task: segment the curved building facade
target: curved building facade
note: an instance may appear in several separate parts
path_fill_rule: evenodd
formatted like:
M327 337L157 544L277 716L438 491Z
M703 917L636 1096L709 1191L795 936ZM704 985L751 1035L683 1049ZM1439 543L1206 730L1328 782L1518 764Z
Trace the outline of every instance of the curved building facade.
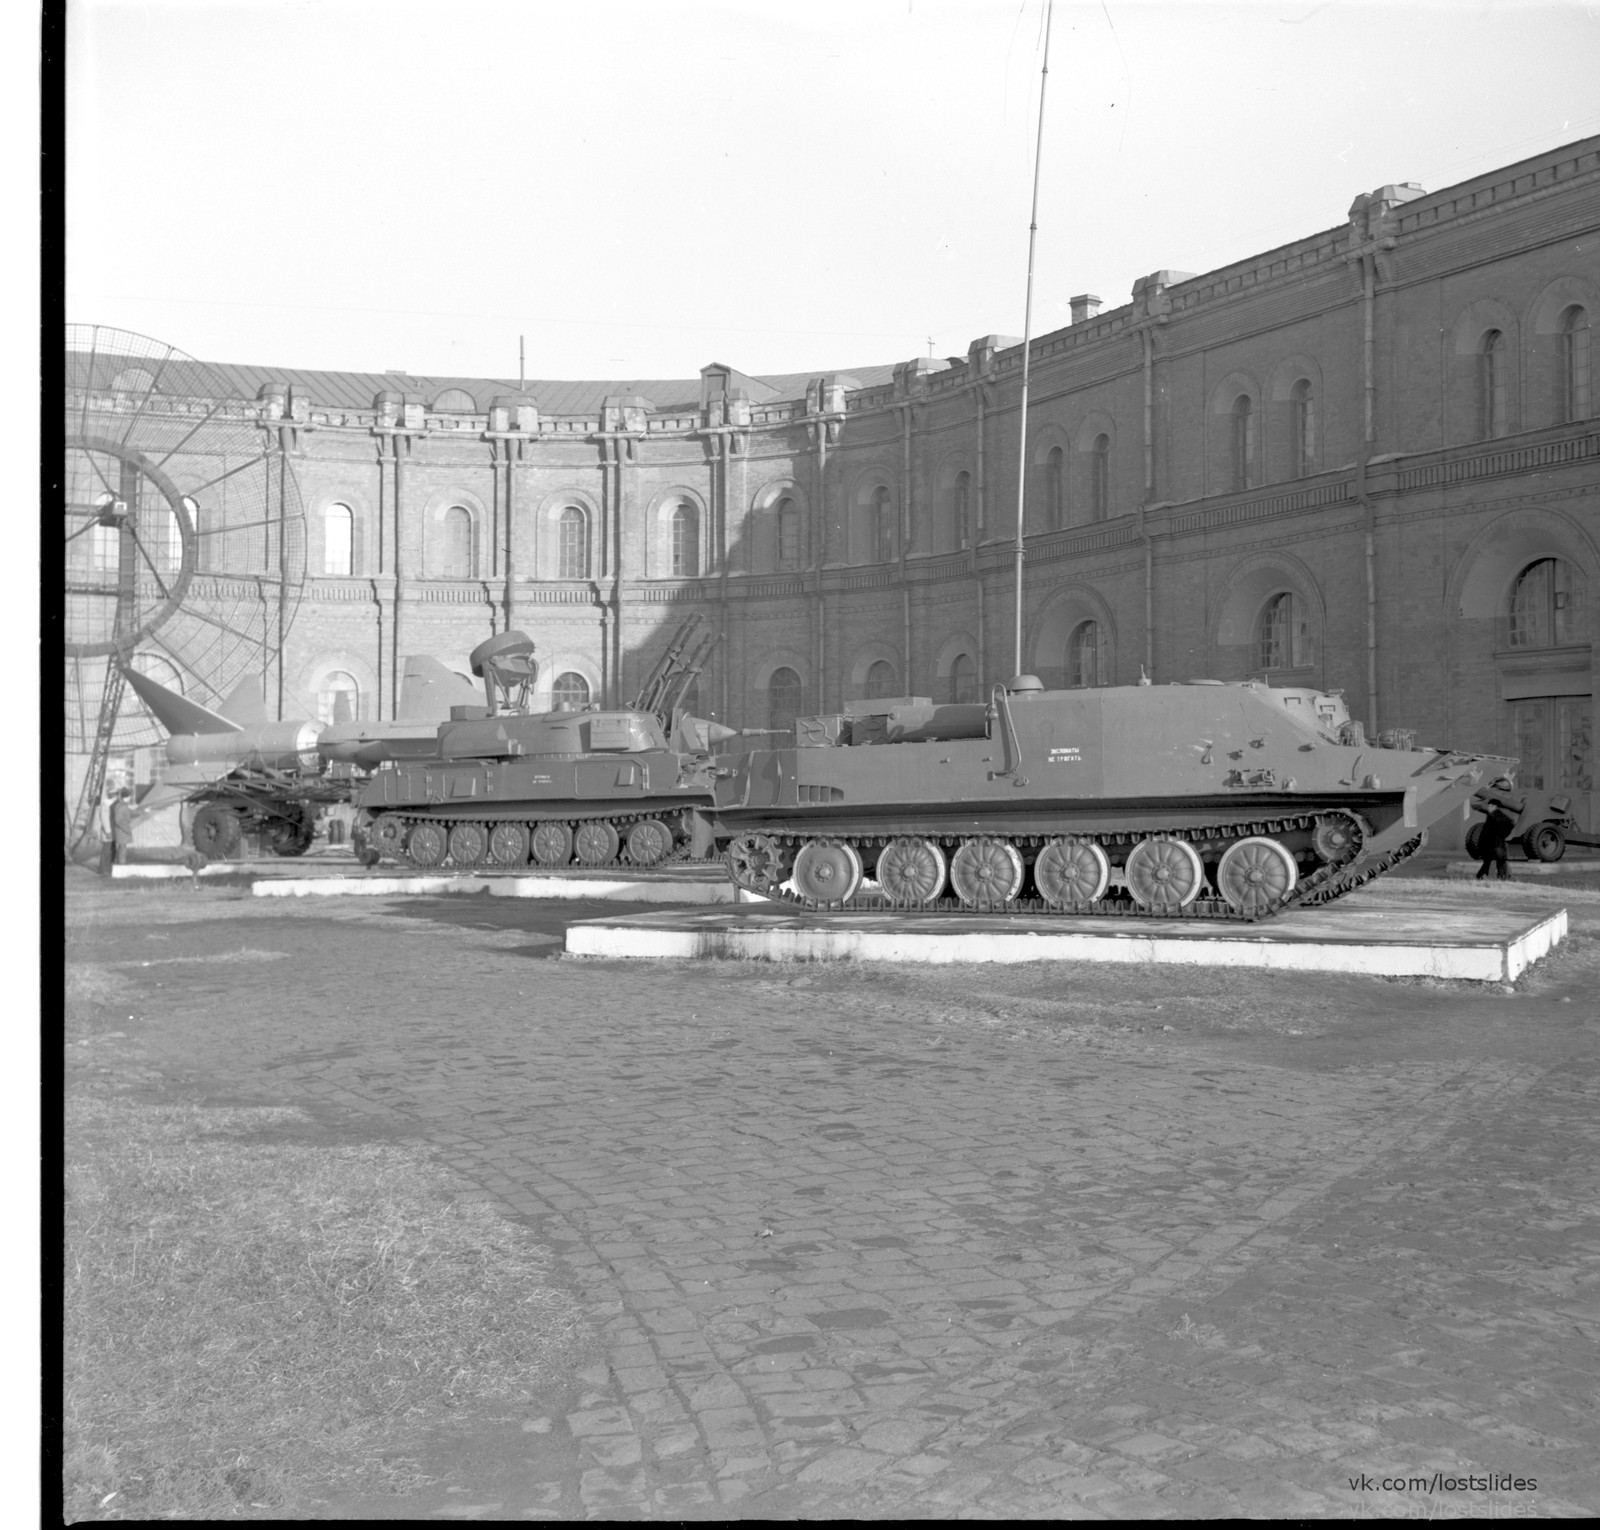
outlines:
M1341 225L1206 275L1157 270L1119 308L1077 298L1070 326L1033 341L1027 431L1018 420L1021 344L987 335L958 356L818 376L752 377L716 363L688 382L561 383L289 371L210 364L233 378L292 461L306 512L307 582L279 661L288 714L392 716L405 654L458 659L491 631L520 626L537 640L545 697L612 702L629 698L684 614L703 611L722 637L700 682L699 709L736 725L769 727L863 694L975 699L1014 670L1014 538L1021 457L1024 511L1023 666L1054 686L1256 676L1341 690L1371 730L1412 727L1421 741L1519 754L1523 782L1571 791L1586 824L1595 827L1593 613L1600 568L1600 139L1588 139L1433 194L1406 184L1359 196ZM198 492L203 581L251 571L206 567L208 503ZM180 485L215 475L178 454L166 468Z

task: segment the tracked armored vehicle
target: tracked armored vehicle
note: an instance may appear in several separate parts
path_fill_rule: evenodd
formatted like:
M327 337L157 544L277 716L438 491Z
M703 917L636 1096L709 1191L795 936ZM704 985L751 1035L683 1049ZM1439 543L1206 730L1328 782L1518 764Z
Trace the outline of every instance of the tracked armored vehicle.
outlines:
M680 705L714 640L697 615L685 622L631 707L617 710L585 707L530 713L526 706L538 673L531 639L519 632L505 632L479 646L471 655L472 672L485 683L486 707L456 706L429 747L381 765L357 796L356 848L369 864L383 858L420 868L656 866L690 852L703 855L712 847L708 819L716 773L713 751L738 732L689 714Z
M1291 907L1326 903L1400 863L1421 848L1428 825L1460 812L1476 784L1513 762L1414 746L1411 734L1399 731L1368 741L1336 692L1212 682L1049 692L1031 675L994 687L989 704L940 705L915 697L852 706L843 714L799 719L794 747L741 754L715 785L715 837L738 886L815 908L891 907L908 910L1023 910L1071 914L1259 919Z

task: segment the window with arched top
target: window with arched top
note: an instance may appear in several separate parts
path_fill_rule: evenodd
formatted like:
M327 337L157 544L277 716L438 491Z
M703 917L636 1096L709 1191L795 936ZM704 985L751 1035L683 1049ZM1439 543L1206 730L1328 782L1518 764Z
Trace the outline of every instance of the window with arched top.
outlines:
M964 549L972 545L971 504L971 474L965 470L957 474L953 488L952 518L954 530L954 546Z
M1302 378L1294 384L1289 396L1289 459L1292 478L1301 478L1313 474L1315 455L1315 403L1310 379Z
M900 693L894 666L886 660L873 661L866 674L866 698L870 700L892 697Z
M776 670L769 680L767 688L767 728L780 732L792 732L803 705L802 683L799 674L791 668L783 667Z
M891 494L887 487L880 485L873 491L871 505L871 523L873 543L871 561L883 562L892 561L895 557L895 532Z
M469 414L478 412L478 406L472 394L461 388L450 388L442 391L434 400L431 406L431 411L436 413Z
M476 578L476 527L472 512L464 506L454 505L446 510L438 523L438 542L432 573L435 578Z
M1060 445L1050 448L1045 463L1046 517L1047 528L1054 531L1066 525L1065 456Z
M1584 587L1581 571L1568 560L1553 557L1537 560L1524 568L1513 584L1510 606L1510 646L1524 648L1560 647L1584 642Z
M947 700L952 704L976 701L976 669L972 656L961 652L952 662L948 682Z
M1479 412L1480 438L1489 439L1505 434L1507 426L1507 404L1508 362L1505 334L1500 330L1492 329L1485 333L1480 343L1478 356Z
M353 533L353 515L349 506L341 503L327 505L323 513L324 550L323 571L325 576L346 577L352 574Z
M552 687L552 702L555 707L579 708L587 705L590 699L590 688L586 679L579 673L568 671L557 676Z
M776 536L778 569L783 570L795 570L801 566L800 523L798 508L794 499L785 495L776 504Z
M1304 602L1296 593L1285 591L1272 596L1263 608L1258 623L1258 651L1260 668L1265 671L1300 668L1311 662Z
M1580 305L1572 305L1562 315L1561 336L1561 358L1564 417L1568 423L1589 419L1591 412L1591 330L1589 312Z
M331 671L322 681L317 691L317 711L319 720L326 725L353 722L360 719L360 687L355 677L346 671Z
M700 561L697 514L695 508L686 502L680 502L673 510L670 523L670 563L672 576L689 577L698 575Z
M562 510L557 520L558 558L557 577L563 579L585 579L589 577L589 553L588 518L582 507L570 505Z
M1098 521L1108 518L1110 508L1110 481L1109 466L1110 440L1109 435L1102 433L1093 440L1090 455L1090 499L1091 519Z
M198 503L193 497L185 495L180 499L187 513L190 528L195 540L194 553L194 567L198 571L208 566L205 551L207 543L202 536L201 511Z
M1241 394L1236 398L1231 411L1231 488L1236 492L1250 488L1255 446L1255 424L1253 402L1249 395Z
M1106 677L1102 675L1100 623L1094 620L1086 620L1079 623L1069 636L1067 659L1068 686L1072 688L1090 688L1103 684Z

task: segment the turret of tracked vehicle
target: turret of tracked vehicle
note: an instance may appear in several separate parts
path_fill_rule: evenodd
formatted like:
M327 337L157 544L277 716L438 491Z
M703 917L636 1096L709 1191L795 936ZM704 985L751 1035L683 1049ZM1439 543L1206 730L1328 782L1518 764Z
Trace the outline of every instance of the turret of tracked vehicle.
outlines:
M697 676L715 639L693 615L681 627L630 707L612 710L594 706L527 710L538 672L532 639L512 630L485 641L471 655L471 671L484 682L486 706L456 706L423 755L415 751L378 769L357 798L359 843L369 858L387 858L422 868L604 866L620 862L647 868L712 846L706 814L720 766L712 756L739 732L689 714L680 703Z
M1053 691L1026 675L994 689L988 704L940 705L916 696L854 705L841 714L799 719L793 748L757 750L737 757L715 783L715 836L736 884L814 907L967 908L1252 919L1328 901L1399 863L1422 847L1428 825L1462 812L1476 784L1515 762L1418 746L1410 732L1397 729L1368 740L1337 692L1213 681Z

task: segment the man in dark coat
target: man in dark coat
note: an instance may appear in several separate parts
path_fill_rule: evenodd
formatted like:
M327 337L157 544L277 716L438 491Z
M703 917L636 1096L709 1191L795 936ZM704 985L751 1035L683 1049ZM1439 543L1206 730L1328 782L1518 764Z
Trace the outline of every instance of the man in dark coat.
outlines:
M1472 800L1473 806L1486 816L1479 836L1478 855L1481 863L1476 880L1488 878L1491 862L1495 865L1497 879L1509 879L1506 844L1520 816L1521 804L1516 798L1512 782L1508 777L1502 776L1495 779L1487 790L1476 793Z
M114 865L124 862L128 848L132 845L134 829L134 811L130 793L126 787L117 793L113 801L110 812L110 823L113 852L112 856Z

